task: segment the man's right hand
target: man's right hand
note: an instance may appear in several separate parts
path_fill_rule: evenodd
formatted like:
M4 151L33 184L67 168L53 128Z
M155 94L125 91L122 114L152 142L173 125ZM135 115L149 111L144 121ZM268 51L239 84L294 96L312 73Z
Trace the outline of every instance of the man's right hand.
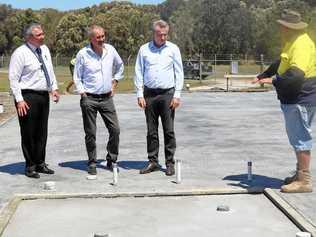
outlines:
M143 109L145 109L146 105L146 102L144 98L142 97L138 97L138 105Z
M253 84L255 84L259 82L261 80L257 77L256 77L250 82Z
M18 116L22 117L26 115L27 115L27 111L29 110L29 105L24 101L19 101L21 102L17 102L17 108Z

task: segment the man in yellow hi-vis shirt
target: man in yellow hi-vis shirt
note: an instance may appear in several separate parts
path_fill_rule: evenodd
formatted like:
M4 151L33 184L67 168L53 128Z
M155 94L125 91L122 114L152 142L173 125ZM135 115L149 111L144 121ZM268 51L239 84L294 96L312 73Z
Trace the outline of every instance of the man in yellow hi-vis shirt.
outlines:
M266 83L272 83L276 89L278 97L281 103L281 108L284 114L286 129L290 144L294 149L297 160L297 166L295 175L284 180L284 184L281 188L282 192L290 193L299 192L312 192L312 184L310 170L311 151L312 147L311 124L316 111L316 51L314 43L305 31L307 23L301 21L301 15L295 11L285 10L282 14L281 19L277 21L279 23L282 43L283 48L279 59L275 62L264 72L258 76L253 82Z

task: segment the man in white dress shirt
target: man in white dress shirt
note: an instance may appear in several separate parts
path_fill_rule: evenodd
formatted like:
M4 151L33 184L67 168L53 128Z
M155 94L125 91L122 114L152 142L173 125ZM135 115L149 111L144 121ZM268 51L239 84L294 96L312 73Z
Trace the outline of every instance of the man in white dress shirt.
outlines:
M48 168L45 162L46 151L47 133L49 109L49 92L51 92L54 101L58 103L59 97L58 88L56 78L53 69L50 52L46 45L44 45L44 33L40 24L34 23L26 28L24 34L26 43L17 48L12 54L9 67L9 74L10 86L15 99L16 108L19 119L22 149L26 163L25 172L26 176L32 178L40 178L39 173L54 174L54 171Z
M99 112L109 132L109 139L107 145L107 168L113 170L113 163L116 163L119 150L119 138L120 130L116 110L113 101L114 91L118 83L123 77L123 73L124 67L123 62L114 47L109 44L104 43L105 41L106 33L102 27L93 24L88 30L89 44L77 53L73 79L77 89L81 96L80 104L82 112L83 122L85 134L85 140L88 157L88 173L92 175L97 175L96 165L97 161L96 142L96 120L97 112Z

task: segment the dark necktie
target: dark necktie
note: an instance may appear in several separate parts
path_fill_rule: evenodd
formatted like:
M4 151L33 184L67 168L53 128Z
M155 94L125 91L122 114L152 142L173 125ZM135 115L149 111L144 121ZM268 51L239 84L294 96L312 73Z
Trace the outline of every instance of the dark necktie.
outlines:
M51 86L50 81L49 75L46 67L42 57L42 52L40 48L36 48L36 50L35 50L38 55L38 58L41 64L41 69L43 70L46 80L48 89L50 89Z

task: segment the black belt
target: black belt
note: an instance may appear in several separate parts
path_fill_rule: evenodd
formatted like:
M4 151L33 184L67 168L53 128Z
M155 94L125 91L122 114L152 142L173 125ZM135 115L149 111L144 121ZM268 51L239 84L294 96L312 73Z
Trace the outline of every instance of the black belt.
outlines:
M86 93L87 96L94 98L107 98L111 96L112 92L107 92L109 93L102 94L98 94Z
M41 95L48 95L48 91L38 90L27 89L23 89L20 91L24 94L31 93Z
M152 88L144 87L144 93L159 95L160 94L164 94L170 91L174 90L174 87L165 89L159 88Z

